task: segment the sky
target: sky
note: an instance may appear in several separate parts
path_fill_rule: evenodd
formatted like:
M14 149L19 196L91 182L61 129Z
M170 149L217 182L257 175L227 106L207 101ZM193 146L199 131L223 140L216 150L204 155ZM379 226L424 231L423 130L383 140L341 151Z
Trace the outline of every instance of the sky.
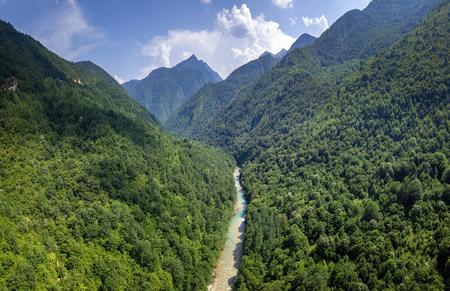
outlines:
M71 61L90 60L103 68L120 82L144 78L154 69L160 67L171 67L194 54L200 59L205 61L224 78L236 68L258 57L265 51L276 53L283 49L287 49L304 32L318 37L342 15L351 9L364 9L371 0L122 0L0 0L0 19L11 23L16 29L33 37L62 57Z

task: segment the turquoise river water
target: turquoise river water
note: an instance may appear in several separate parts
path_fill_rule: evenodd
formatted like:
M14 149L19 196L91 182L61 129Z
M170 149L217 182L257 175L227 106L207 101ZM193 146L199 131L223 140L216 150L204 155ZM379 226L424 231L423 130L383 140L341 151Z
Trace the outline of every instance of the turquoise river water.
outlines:
M240 169L236 168L234 172L234 176L237 193L237 198L235 210L235 214L232 218L229 225L226 242L214 272L214 281L207 289L211 291L220 291L231 290L236 280L239 266L243 253L243 244L245 224L246 204L242 187L240 183Z

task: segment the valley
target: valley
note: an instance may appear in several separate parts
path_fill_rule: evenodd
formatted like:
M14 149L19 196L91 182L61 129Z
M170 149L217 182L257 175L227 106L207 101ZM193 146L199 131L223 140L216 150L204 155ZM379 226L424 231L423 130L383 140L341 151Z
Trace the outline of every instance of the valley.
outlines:
M240 291L343 290L450 290L450 0L372 0L363 9L351 9L325 24L318 37L302 32L296 40L283 32L279 24L262 15L253 17L247 5L219 10L217 1L201 1L184 8L185 2L174 2L188 13L197 13L195 28L213 17L215 26L197 31L169 28L167 36L154 34L174 19L166 16L163 21L131 19L144 2L123 8L130 21L148 21L145 34L156 35L148 42L135 44L152 64L139 71L140 77L125 82L91 61L80 61L81 57L64 58L50 50L41 34L27 35L8 22L0 20L0 290L236 290ZM90 47L83 42L77 53L90 49L106 50L92 55L112 69L111 54L116 53L137 34L121 31L115 37L126 35L126 41L109 43L103 30L89 27L86 20L73 22L102 40ZM300 0L283 2L267 0L292 29L302 20L305 31L327 18L293 17ZM93 5L74 0L46 4L75 10L75 17L84 17L80 5ZM0 1L0 8L20 6L19 2ZM137 61L121 62L119 67L136 65ZM66 50L77 41L61 42ZM154 2L148 12L166 4ZM194 21L186 16L175 20ZM323 9L316 1L311 7Z

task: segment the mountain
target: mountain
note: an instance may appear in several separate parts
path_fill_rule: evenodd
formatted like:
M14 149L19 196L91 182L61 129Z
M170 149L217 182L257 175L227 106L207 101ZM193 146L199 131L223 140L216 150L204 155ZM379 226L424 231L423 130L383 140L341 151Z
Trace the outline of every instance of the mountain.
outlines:
M273 53L266 51L259 57L263 57L267 55L270 55L276 58L277 59L281 59L289 52L285 49L282 49L282 50L275 54L271 54Z
M450 288L450 137L450 109L449 26L450 4L446 1L411 32L366 61L331 93L331 97L320 107L309 113L312 117L296 125L290 133L280 138L275 137L254 159L245 163L243 170L244 184L250 200L247 217L244 256L241 264L237 290L445 290Z
M288 51L289 52L290 52L296 49L305 47L310 45L314 43L317 38L306 33L304 33L298 38L290 48Z
M364 11L352 11L344 15L311 45L292 51L277 64L239 92L210 120L205 119L200 131L191 131L194 137L232 152L242 168L242 183L249 200L243 256L236 290L417 290L421 289L444 290L449 288L450 224L450 176L449 79L449 1L405 0L375 0Z
M0 290L123 290L195 290L206 289L223 243L228 220L234 209L235 191L232 173L234 162L221 151L191 141L175 139L162 131L152 115L126 94L123 88L103 70L91 62L71 63L58 57L30 37L15 31L11 25L0 21L0 264Z
M387 47L400 37L417 25L418 20L425 16L441 0L434 0L427 1L419 0L397 0L393 1L373 0L364 11L356 10L352 10L348 12L327 30L323 34L316 42L317 54L322 61L327 64L332 64L341 63L347 60L352 59L365 58L373 55L380 50Z
M265 73L248 88L239 94L207 124L202 125L207 130L199 131L195 137L211 144L221 146L234 153L239 162L255 156L261 148L267 147L272 141L274 136L281 139L297 124L311 118L316 110L334 93L337 88L351 73L359 68L361 60L371 56L395 42L408 29L412 29L441 1L437 0L432 1L418 0L411 1L397 0L393 1L383 0L375 0L363 11L351 11L340 18L310 46L292 51L273 68Z
M273 57L281 59L286 53L287 51L284 49L281 50L281 51L275 54L274 54L270 52L266 51L262 54L261 53L260 57L263 57L267 55L271 55Z
M228 78L222 82L215 84L206 85L172 115L166 125L168 129L178 134L186 136L198 136L206 130L205 126L214 119L217 114L226 107L229 103L238 93L276 65L288 52L284 49L275 55L269 52L265 52L256 60L250 62L240 67L230 74ZM307 34L302 34L292 46L289 51L307 46L314 42L315 38Z
M229 103L238 93L242 89L254 81L265 72L272 68L280 60L270 53L261 55L261 57L244 65L233 71L227 79L216 84L208 84L202 88L173 114L166 124L166 127L173 132L186 136L195 136L204 130L203 126L212 121L215 115Z
M292 50L280 60L268 53L236 70L224 81L204 86L166 123L170 129L223 148L235 157L241 169L241 182L247 201L243 253L235 290L450 290L450 47L450 2L446 0L374 0L364 11L351 11L338 20L312 44ZM0 290L89 289L94 290L206 290L225 237L225 229L234 210L235 189L231 172L235 162L224 152L190 140L172 137L159 127L155 117L127 95L123 88L101 68L90 62L72 63L60 58L29 37L19 33L6 23L0 22L0 205Z
M132 80L123 84L123 86L128 92L135 99L158 119L163 124L167 121L170 115L203 86L209 83L216 83L222 80L219 75L215 72L204 62L198 59L194 55L172 68L160 68L153 71L143 80Z
M274 55L276 57L274 58L282 59L288 52L287 50L283 49L281 51Z

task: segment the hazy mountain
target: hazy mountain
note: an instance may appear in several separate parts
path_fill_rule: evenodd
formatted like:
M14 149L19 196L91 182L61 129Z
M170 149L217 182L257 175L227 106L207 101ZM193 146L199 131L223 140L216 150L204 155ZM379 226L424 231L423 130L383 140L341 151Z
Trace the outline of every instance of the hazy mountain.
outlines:
M204 130L204 126L213 119L215 115L227 105L241 89L250 84L265 72L272 68L279 60L270 53L261 55L261 57L242 66L231 73L229 77L225 80L216 84L211 84L207 85L202 88L173 114L165 126L172 131L184 135L194 135Z
M150 112L162 123L166 122L170 115L189 99L195 93L202 87L209 83L216 83L222 80L219 75L215 72L204 62L198 59L194 55L172 68L160 68L153 71L143 80L132 80L123 84L123 86L128 92L133 97Z
M282 50L275 54L272 53L267 51L260 55L262 56L259 57L263 57L267 55L270 55L276 58L277 59L281 59L289 52L285 49L282 49Z
M209 283L234 204L233 162L222 152L193 142L174 139L163 132L149 113L129 96L119 84L103 70L91 62L72 63L59 58L30 37L17 32L11 25L0 21L0 263L0 289L5 290L117 290L121 289L150 290L157 288L169 290L188 290L205 289ZM14 79L18 87L4 85Z
M170 130L182 135L189 136L195 136L200 134L205 130L205 126L214 119L215 115L225 108L232 99L243 89L255 81L264 73L276 65L288 52L284 49L275 55L269 52L263 53L259 58L244 65L232 72L228 78L222 82L205 86L178 110L171 117L166 125ZM307 34L302 34L291 47L289 51L307 46L314 42L315 38Z
M274 55L276 59L277 58L280 59L284 57L288 52L287 50L283 49L281 51Z

